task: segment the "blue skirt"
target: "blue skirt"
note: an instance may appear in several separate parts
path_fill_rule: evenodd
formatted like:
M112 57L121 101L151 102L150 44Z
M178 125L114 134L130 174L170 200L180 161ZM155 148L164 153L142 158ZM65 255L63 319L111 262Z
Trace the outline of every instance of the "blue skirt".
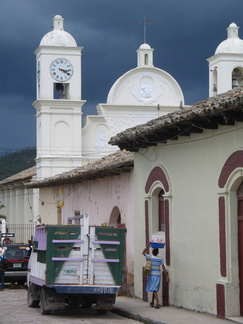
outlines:
M148 278L146 288L146 292L154 291L157 292L159 290L160 286L161 275L148 275Z

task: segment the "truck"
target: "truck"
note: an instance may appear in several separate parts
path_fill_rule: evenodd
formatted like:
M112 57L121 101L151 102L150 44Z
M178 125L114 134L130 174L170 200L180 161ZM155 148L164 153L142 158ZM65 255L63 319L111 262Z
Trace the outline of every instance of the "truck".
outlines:
M40 225L36 227L33 246L28 265L27 282L27 303L29 307L38 307L40 304L40 311L42 315L46 315L50 314L52 310L64 309L67 304L71 307L96 308L98 314L105 314L115 303L117 293L123 281L125 241L126 228L115 228L107 226L89 226L87 219L79 225Z

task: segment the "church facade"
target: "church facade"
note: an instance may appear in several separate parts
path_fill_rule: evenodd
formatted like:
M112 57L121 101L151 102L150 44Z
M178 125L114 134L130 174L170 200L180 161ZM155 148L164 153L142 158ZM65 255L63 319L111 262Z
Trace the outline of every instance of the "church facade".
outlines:
M110 153L118 149L108 144L110 137L130 127L141 124L145 122L179 109L184 106L184 97L181 88L173 77L166 72L154 66L153 61L153 49L147 44L142 44L137 51L137 67L127 72L118 79L113 85L108 93L107 102L98 104L97 109L98 115L87 116L86 120L86 124L82 131L82 136L83 142L82 144L85 161L91 161Z
M82 108L86 101L82 99L81 87L82 83L82 47L78 46L73 36L64 30L64 19L57 14L53 19L53 30L44 35L35 51L36 59L36 101L32 104L36 110L37 149L36 164L36 171L33 175L33 180L41 180L76 168L99 159L118 150L118 148L108 144L110 137L128 128L177 110L184 106L184 98L181 88L173 77L161 69L154 67L153 60L153 49L147 44L142 44L137 51L137 67L125 73L116 81L110 90L106 102L97 106L97 115L87 116L85 126L81 129ZM0 199L7 208L3 211L7 217L8 223L21 223L25 219L24 212L16 207L17 202L16 191L25 189L24 183L15 187L15 178L0 181ZM29 210L32 217L31 222L38 224L40 216L39 206L38 189L30 194L23 204Z
M66 171L93 161L117 150L108 144L110 137L128 128L142 123L178 109L184 106L184 98L181 88L173 77L161 69L154 67L153 60L153 49L147 44L142 44L137 51L137 67L125 73L115 82L109 92L106 103L97 105L97 115L87 116L84 128L81 129L82 108L86 101L82 99L81 86L82 69L81 58L82 47L77 46L76 42L72 36L64 30L63 18L58 15L53 18L53 30L44 36L35 52L36 56L37 80L37 98L33 105L36 109L37 123L37 178L42 179Z

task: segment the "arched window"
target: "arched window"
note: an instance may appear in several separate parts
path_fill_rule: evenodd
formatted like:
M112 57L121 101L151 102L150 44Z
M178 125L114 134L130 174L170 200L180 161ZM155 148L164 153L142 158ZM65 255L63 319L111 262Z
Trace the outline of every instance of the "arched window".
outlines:
M213 71L213 81L212 85L213 89L212 88L213 94L213 96L216 96L217 95L218 79L217 73L217 69L215 68Z
M148 54L145 54L145 58L144 56L145 62L144 61L145 65L148 65Z

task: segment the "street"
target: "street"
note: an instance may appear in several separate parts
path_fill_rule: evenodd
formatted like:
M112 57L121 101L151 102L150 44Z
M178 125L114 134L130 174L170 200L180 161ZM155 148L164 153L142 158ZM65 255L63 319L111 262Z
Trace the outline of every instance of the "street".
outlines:
M0 323L17 324L15 323L21 324L44 323L59 324L66 323L70 324L82 322L86 324L97 323L95 324L111 323L115 324L118 323L133 324L137 323L136 321L122 317L111 312L109 312L105 315L98 315L94 309L87 310L87 309L82 310L72 309L66 309L61 311L57 311L53 314L49 315L41 315L39 308L31 308L27 306L26 298L27 294L26 289L11 289L7 288L3 291L0 291Z

